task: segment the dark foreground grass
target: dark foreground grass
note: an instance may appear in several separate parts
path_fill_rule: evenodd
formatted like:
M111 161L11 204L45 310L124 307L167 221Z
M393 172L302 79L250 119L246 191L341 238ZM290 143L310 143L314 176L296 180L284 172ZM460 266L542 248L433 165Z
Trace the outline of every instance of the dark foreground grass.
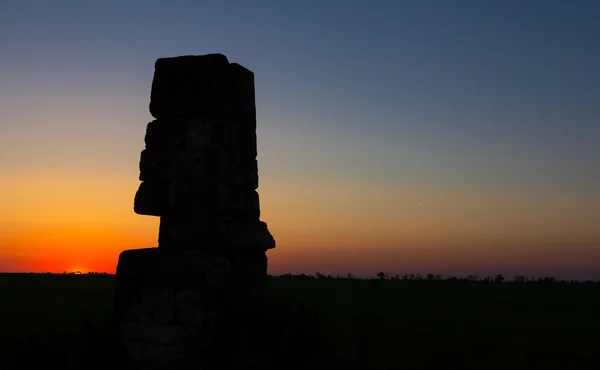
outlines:
M225 328L217 346L210 349L211 359L227 369L566 369L600 369L600 286L596 284L529 284L431 281L385 281L287 278L269 278L267 310L263 316L255 314L254 324L244 330L234 323ZM135 368L128 360L126 352L118 342L112 312L114 275L68 275L0 274L0 369L102 369ZM192 355L181 368L203 370L202 362Z

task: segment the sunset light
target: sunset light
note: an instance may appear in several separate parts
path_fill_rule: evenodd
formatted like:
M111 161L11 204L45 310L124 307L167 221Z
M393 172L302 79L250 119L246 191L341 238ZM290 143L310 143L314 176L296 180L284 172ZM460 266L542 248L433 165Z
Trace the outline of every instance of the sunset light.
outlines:
M0 0L0 370L47 369L344 369L600 369L600 170L600 0L561 0L477 1L473 0L331 1L148 1Z
M596 168L599 149L597 74L596 42L579 20L560 27L536 17L519 19L508 34L489 18L495 12L482 10L476 32L469 20L452 19L471 12L456 11L452 2L439 2L440 19L424 15L431 10L417 1L392 5L355 5L362 9L352 12L344 5L343 17L335 5L293 6L289 18L271 15L276 10L240 4L240 24L219 22L219 13L209 17L200 6L173 17L176 9L157 4L147 6L149 16L130 17L125 10L106 27L82 19L95 19L105 8L77 7L72 18L61 8L35 11L13 1L14 14L30 14L17 21L0 20L2 34L15 36L6 40L2 54L11 56L0 65L0 174L0 271L25 272L100 271L114 273L120 251L158 246L158 217L136 215L133 210L146 127L150 121L149 96L156 58L176 55L221 53L255 72L260 212L278 246L268 252L270 274L316 271L371 276L384 269L392 274L406 271L493 274L498 272L583 277L598 276L600 243L600 179ZM179 19L167 33L155 24ZM41 27L37 17L57 18ZM497 10L508 17L510 5L501 5ZM573 29L567 36L555 36L560 29ZM230 20L230 12L223 10L222 19Z

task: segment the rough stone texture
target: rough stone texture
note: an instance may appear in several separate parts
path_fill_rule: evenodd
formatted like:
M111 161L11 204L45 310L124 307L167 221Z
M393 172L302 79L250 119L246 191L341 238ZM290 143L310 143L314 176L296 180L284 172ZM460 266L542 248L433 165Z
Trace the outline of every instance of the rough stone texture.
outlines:
M159 244L162 248L187 250L195 249L220 253L239 252L251 250L263 252L274 247L275 243L264 222L247 223L233 218L224 218L216 217L208 219L200 216L183 214L161 217L159 229Z
M220 298L230 285L234 276L230 265L226 258L199 251L176 252L154 248L130 250L121 253L117 269L117 286L115 297L116 315L121 324L121 337L135 359L158 357L174 358L183 353L189 340L203 341L214 326Z
M161 58L156 61L151 93L150 112L155 118L162 118L208 116L215 116L220 117L227 114L230 110L229 85L229 62L223 54L210 54L202 56L184 56L169 58Z
M206 207L232 207L226 203L240 203L239 197L255 197L252 192L258 188L258 164L254 153L256 145L256 137L244 141L239 139L241 128L227 120L223 121L216 119L180 120L154 121L148 124L146 132L146 148L141 152L139 177L142 182L134 203L135 211L140 214L159 216L168 213L172 210L176 212L187 212L189 206L201 212L202 204L210 202L201 197L216 198L214 192L220 192L218 204L207 204ZM178 199L188 204L197 200L201 204L186 206L176 205ZM160 214L156 214L157 204L162 205ZM164 142L160 143L159 137L164 137ZM232 216L236 213L221 212ZM168 203L164 204L165 197L169 199Z
M267 260L266 251L275 247L275 242L265 223L260 221L259 186L257 150L254 74L239 64L231 64L223 54L159 58L156 62L149 109L156 119L147 124L139 166L141 183L134 197L134 211L139 214L160 217L158 248L125 251L119 256L115 302L117 315L121 323L121 338L135 359L162 359L176 357L189 349L190 343L210 342L213 329L220 315L233 305L248 305L261 299L267 274Z

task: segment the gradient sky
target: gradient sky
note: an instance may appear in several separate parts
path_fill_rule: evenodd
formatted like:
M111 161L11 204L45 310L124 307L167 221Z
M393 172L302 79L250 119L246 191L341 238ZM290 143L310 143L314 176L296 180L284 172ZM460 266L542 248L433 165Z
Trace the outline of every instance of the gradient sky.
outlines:
M600 60L600 2L536 0L292 1L52 1L2 0L0 8L0 271L106 271L113 274L120 250L157 246L158 218L134 214L133 199L138 186L138 162L147 123L152 120L148 108L155 59L186 54L222 53L255 72L262 218L277 240L277 248L269 252L270 273L315 273L372 275L382 270L389 273L496 274L600 279Z

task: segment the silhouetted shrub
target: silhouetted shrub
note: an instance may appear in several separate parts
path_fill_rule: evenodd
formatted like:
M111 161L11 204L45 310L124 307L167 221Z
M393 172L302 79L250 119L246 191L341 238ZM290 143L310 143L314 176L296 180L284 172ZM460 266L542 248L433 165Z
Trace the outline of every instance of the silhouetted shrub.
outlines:
M315 272L314 276L316 277L314 278L321 279L326 279L327 277L327 276L323 274L318 271L316 272Z
M387 274L383 272L379 272L378 274L377 272L377 278L381 280L386 280L388 278L388 274Z
M515 275L514 281L517 283L523 283L527 282L527 278L525 276L521 275L517 275L516 277Z

